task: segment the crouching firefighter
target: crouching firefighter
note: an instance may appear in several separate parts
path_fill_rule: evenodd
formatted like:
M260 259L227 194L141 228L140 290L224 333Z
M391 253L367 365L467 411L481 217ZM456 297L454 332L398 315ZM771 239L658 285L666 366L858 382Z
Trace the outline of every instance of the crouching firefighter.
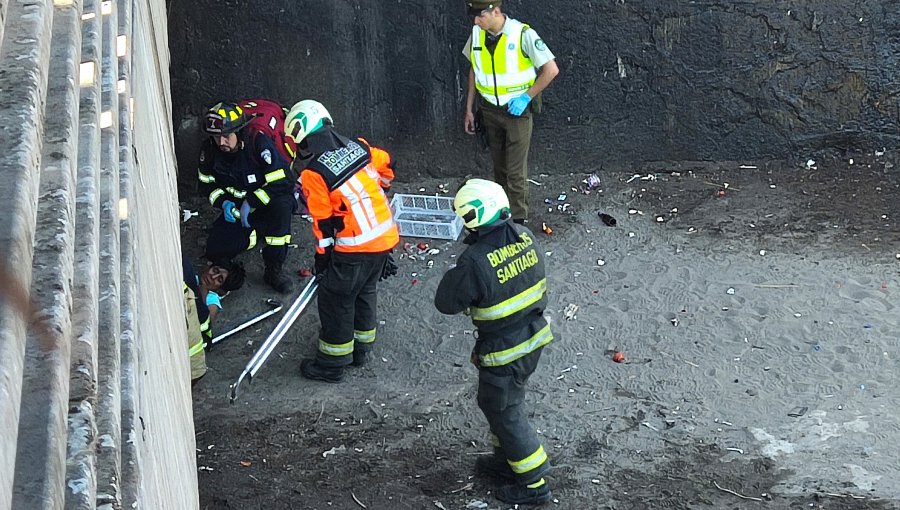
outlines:
M202 145L199 164L200 192L207 197L211 205L222 210L222 214L213 224L208 238L205 257L210 260L230 260L243 251L255 248L259 242L263 244L262 255L265 266L264 281L279 293L289 293L292 287L291 280L281 273L291 239L291 222L296 203L293 193L295 180L290 173L290 164L281 153L272 137L251 128L253 118L245 113L239 105L231 103L219 103L206 112L204 128L209 137Z
M319 282L317 301L321 327L316 358L302 361L300 374L306 378L336 383L342 380L344 366L363 366L376 338L376 282L396 273L397 267L390 253L399 241L399 233L385 193L394 177L391 158L386 151L371 146L362 138L351 139L338 134L333 128L332 118L324 106L314 100L305 100L295 104L287 115L285 132L298 144L298 154L294 164L299 173L317 244L315 248L315 272Z
M468 246L458 259L457 265L443 276L435 297L435 306L441 313L450 315L467 312L478 331L471 361L479 370L477 401L489 424L494 453L491 457L477 458L475 471L514 483L499 488L495 493L497 499L510 504L543 504L552 498L545 476L551 468L547 455L527 417L524 407L526 383L538 364L542 350L553 338L549 325L543 315L546 304L547 283L542 252L529 228L512 223L507 195L499 184L481 179L470 179L458 192L454 200L454 210L463 220L469 234L464 241Z

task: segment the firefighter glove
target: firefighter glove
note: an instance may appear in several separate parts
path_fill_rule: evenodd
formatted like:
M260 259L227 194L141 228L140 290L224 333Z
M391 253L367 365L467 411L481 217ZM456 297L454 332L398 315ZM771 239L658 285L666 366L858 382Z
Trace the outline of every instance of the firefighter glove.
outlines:
M521 116L531 101L531 97L526 94L522 94L515 97L508 102L508 109L509 113L515 116Z
M323 254L316 253L314 259L314 267L316 276L320 276L324 274L327 270L330 264L331 254L331 250L325 250L327 251Z
M380 277L380 282L388 278L397 274L399 268L394 259L392 254L388 254L388 256L386 260Z
M222 204L222 208L224 217L227 222L231 223L235 223L236 219L234 215L235 207L235 203L229 200L225 200Z
M251 207L247 200L244 200L240 208L240 215L241 223L244 228L251 228L249 221L249 216L251 212Z

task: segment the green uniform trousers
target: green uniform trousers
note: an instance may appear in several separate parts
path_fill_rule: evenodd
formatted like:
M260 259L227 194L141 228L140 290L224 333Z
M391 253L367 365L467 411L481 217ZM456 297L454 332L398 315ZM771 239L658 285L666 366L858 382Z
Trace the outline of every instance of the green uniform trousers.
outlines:
M484 123L484 127L488 140L494 168L494 180L504 188L508 196L513 219L528 219L528 171L527 162L531 141L533 126L533 116L530 106L519 118L509 114L505 106L498 107L481 100Z

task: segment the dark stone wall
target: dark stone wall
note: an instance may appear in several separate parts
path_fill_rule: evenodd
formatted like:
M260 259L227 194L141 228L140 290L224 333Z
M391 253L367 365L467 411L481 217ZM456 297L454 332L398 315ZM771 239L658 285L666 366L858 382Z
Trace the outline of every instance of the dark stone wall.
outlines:
M503 10L533 26L556 54L561 73L545 94L545 113L537 118L532 164L547 174L595 169L604 164L665 160L726 160L804 157L800 152L831 148L864 148L896 145L900 135L900 0L693 1L683 0L508 0ZM405 171L439 175L464 174L486 164L484 156L474 157L476 143L461 132L467 65L460 52L471 27L461 1L417 0L253 0L171 0L169 18L173 107L177 150L182 173L193 176L199 133L195 119L205 106L224 98L269 97L289 105L300 99L317 98L328 107L341 131L364 136L397 154Z

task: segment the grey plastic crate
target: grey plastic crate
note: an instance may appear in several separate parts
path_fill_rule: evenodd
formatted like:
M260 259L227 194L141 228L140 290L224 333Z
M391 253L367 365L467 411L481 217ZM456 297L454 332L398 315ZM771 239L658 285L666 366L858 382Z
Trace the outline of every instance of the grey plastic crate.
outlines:
M463 228L462 220L453 212L452 205L455 197L417 195L405 194L395 194L391 201L391 209L402 236L456 240Z

